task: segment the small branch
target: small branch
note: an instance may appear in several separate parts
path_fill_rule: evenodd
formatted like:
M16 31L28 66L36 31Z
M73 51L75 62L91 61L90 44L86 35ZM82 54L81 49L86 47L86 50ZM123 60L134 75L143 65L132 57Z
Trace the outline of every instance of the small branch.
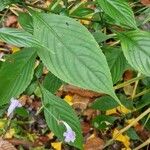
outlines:
M115 90L119 89L124 87L137 81L138 80L140 80L146 77L144 76L140 76L135 78L134 78L123 83L119 84L115 86L114 87Z
M135 83L132 95L131 96L132 101L133 100L135 95L136 95L136 91L139 81L138 79ZM141 76L141 73L138 73L137 77Z
M147 89L135 95L133 98L134 99L141 96L150 92L150 88L148 89ZM128 99L132 99L132 97L128 97Z
M105 148L112 144L114 141L118 136L126 131L134 125L145 116L150 113L150 108L149 108L145 111L139 116L135 119L133 120L135 121L133 121L127 126L119 131L119 132L115 137L115 138L108 141L104 147Z
M150 144L150 138L148 138L145 142L133 149L134 150L140 150L144 147Z

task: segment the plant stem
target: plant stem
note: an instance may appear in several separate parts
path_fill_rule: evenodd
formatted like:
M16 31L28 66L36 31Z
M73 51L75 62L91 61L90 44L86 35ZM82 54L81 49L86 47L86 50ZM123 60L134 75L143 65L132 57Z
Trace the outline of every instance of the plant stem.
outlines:
M134 99L141 96L150 92L150 88L148 89L147 89L135 95L133 98ZM128 99L131 99L133 97L128 97Z
M133 121L127 126L119 131L119 132L114 138L114 139L109 140L104 147L105 148L112 144L115 139L121 134L128 130L128 129L134 125L145 116L150 113L150 108L149 108L145 111Z
M135 83L132 95L131 96L132 101L133 100L135 95L136 95L136 91L139 81L138 79ZM138 73L137 77L141 76L141 73Z
M47 12L47 11L50 12L52 12L47 8L46 8L35 5L29 3L25 3L25 5L30 7L39 9Z
M119 84L115 86L114 87L115 90L118 89L122 88L137 81L138 80L145 78L145 76L140 76L135 78L134 78L123 83Z
M146 146L150 144L150 138L148 138L145 142L133 149L134 150L139 150Z

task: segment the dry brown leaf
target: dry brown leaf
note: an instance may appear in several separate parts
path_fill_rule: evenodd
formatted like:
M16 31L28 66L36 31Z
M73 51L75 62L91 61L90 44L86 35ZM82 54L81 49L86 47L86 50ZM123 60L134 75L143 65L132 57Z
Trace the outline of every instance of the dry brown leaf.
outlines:
M90 109L85 110L83 114L83 115L87 117L87 120L91 120L93 118L97 115L97 111L89 108Z
M143 5L150 6L150 0L141 0L141 2Z
M127 81L132 79L133 77L133 71L129 70L126 70L123 76L124 81Z
M103 150L104 144L105 144L103 140L102 139L97 137L93 137L93 138L88 139L85 144L84 149L85 150Z
M90 99L85 97L83 97L79 95L75 94L73 97L73 108L76 109L80 109L82 111L86 109L89 103Z
M133 92L134 88L134 86L130 85L128 85L123 88L123 89L125 93L125 95L131 96Z
M102 93L99 93L88 90L82 89L78 87L71 85L64 85L63 87L63 91L66 92L68 92L72 94L77 94L83 97L85 97L94 98L99 97L103 95Z
M5 140L0 139L0 150L17 150L12 144Z
M88 134L90 131L92 127L91 128L90 123L86 122L82 122L81 125L82 130L83 134Z
M15 15L11 15L7 17L5 21L5 26L8 27L16 27L17 21L17 17Z

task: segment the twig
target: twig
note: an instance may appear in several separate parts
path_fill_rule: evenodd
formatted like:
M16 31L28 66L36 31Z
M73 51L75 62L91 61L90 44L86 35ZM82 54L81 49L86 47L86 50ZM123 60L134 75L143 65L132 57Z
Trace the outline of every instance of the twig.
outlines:
M134 99L135 93L136 95L136 91L139 81L138 79L135 83L132 95L131 94L131 99ZM138 73L137 77L141 76L141 73Z
M112 144L115 139L121 134L128 130L128 129L134 125L145 116L150 113L150 108L149 108L145 111L139 116L135 119L127 126L119 131L119 132L114 138L114 139L109 140L104 147L105 148Z
M123 83L119 84L115 86L114 87L115 90L118 89L122 88L137 81L138 80L140 80L146 77L144 76L140 76L135 78L134 78Z
M150 138L147 139L147 140L140 145L133 149L134 150L140 150L144 147L150 144Z

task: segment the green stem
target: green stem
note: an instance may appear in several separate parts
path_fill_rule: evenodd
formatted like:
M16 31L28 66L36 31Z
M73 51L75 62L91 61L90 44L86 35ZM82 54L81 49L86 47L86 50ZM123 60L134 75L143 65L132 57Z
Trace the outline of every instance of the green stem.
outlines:
M114 87L115 90L119 89L124 87L137 81L138 80L145 78L145 76L140 76L135 78L134 78L123 83L119 84L115 86Z

